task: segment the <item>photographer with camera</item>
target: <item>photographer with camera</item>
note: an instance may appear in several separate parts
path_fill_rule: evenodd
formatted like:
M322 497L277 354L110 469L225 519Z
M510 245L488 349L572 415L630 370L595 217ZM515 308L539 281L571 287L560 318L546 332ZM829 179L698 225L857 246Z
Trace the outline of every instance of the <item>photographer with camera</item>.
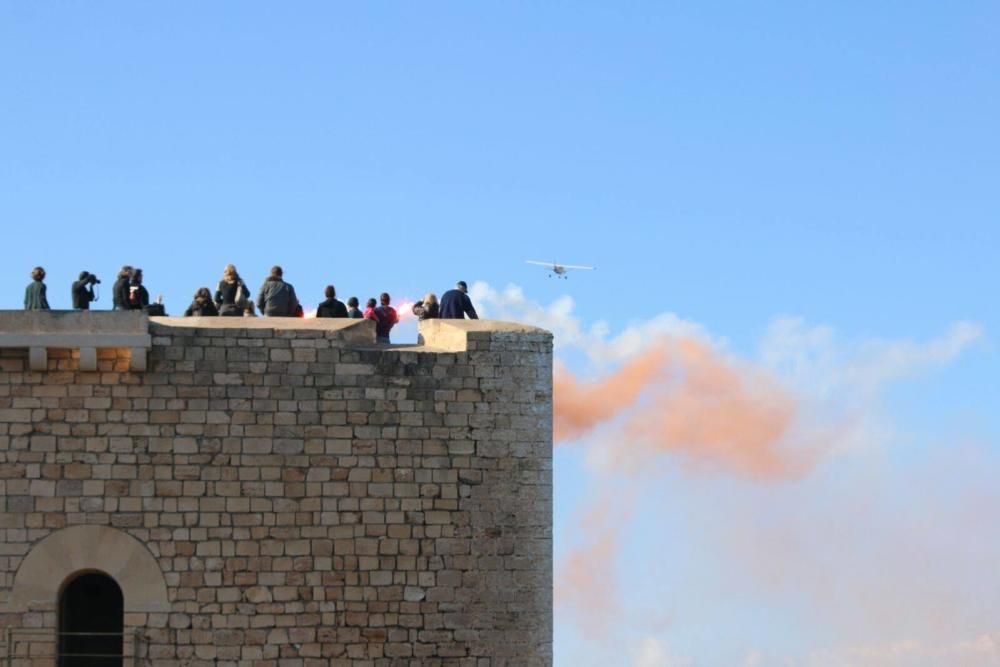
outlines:
M76 310L89 310L91 302L97 301L98 297L94 292L94 285L99 284L101 282L95 275L91 274L87 271L82 271L79 275L79 279L72 284L71 294L72 296L72 307Z

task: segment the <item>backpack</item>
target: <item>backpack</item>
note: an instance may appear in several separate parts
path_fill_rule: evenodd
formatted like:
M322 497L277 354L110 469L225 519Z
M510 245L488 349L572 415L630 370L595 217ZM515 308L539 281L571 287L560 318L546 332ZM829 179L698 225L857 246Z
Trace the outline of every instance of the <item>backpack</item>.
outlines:
M266 310L271 313L285 315L293 315L294 311L291 288L282 281L277 285L271 283L268 296L265 306Z
M235 289L234 304L240 311L246 310L249 297L249 292L242 280L237 282Z

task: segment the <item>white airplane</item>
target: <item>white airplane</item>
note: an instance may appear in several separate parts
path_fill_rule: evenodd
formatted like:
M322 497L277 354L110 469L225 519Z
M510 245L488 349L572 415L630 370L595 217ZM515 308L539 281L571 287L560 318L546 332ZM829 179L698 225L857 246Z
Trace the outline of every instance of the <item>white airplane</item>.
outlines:
M568 279L567 272L570 270L595 270L595 267L590 266L570 265L559 264L554 262L543 262L527 260L526 263L534 265L543 266L548 268L550 278L554 275L558 278Z

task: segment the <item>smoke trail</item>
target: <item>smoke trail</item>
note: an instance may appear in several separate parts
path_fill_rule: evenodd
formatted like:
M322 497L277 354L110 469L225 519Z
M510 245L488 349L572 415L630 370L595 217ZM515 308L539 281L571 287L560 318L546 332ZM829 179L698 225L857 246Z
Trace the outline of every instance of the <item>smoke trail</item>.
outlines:
M619 664L637 628L646 634L651 610L622 600L617 563L624 553L640 565L665 556L629 545L639 531L683 542L680 552L706 554L709 559L684 561L685 573L664 596L681 609L697 596L684 615L671 614L671 623L713 623L712 610L768 603L784 614L807 613L845 642L795 664L931 664L994 664L996 657L996 599L980 593L997 582L990 568L1000 550L996 532L996 463L946 465L956 454L949 444L925 474L885 463L888 451L902 445L881 400L891 385L949 365L986 336L979 325L959 321L934 340L838 340L835 330L790 317L773 320L752 358L727 353L726 343L700 325L667 312L616 331L604 321L588 325L573 314L573 298L563 297L546 306L530 300L515 285L499 291L479 282L472 288L478 309L488 317L533 322L554 332L557 356L565 349L582 354L595 376L584 376L557 364L554 377L554 434L557 445L580 447L594 476L572 524L558 530L569 536L555 568L557 616L578 625L585 644L577 664ZM722 474L672 478L671 499L686 506L660 521L649 501L663 484L664 464ZM640 662L678 662L660 645L645 642ZM902 652L892 641L924 637ZM952 646L963 635L977 640ZM643 579L642 588L663 586ZM734 476L752 483L733 484Z
M613 444L615 460L642 470L651 458L663 453L678 453L696 467L723 468L742 475L766 479L785 479L803 474L809 466L806 454L790 451L785 441L797 411L796 401L762 370L736 366L704 343L691 339L662 337L649 348L611 374L585 383L560 365L554 377L555 437L557 444L584 436L603 424L617 421L621 437L605 439Z

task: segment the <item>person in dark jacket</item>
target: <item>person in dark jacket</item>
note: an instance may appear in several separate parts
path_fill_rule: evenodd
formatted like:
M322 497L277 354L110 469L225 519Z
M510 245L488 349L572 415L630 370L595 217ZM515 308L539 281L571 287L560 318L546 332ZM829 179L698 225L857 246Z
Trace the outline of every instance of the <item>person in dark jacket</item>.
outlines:
M234 265L230 264L225 267L223 276L218 285L214 298L215 304L221 316L228 316L239 317L243 316L246 306L249 302L250 292L240 277Z
M136 268L132 273L131 280L129 284L129 309L136 310L144 310L148 307L150 302L148 290L143 285L143 276L142 269Z
M122 267L112 288L113 310L129 310L129 295L130 291L129 288L133 270L132 266L126 265Z
M463 319L466 315L470 319L478 319L478 316L467 293L468 291L465 281L460 281L456 284L456 288L445 292L440 301L439 317L443 319Z
M415 303L412 310L419 320L434 319L439 317L440 312L438 301L436 295L432 293L427 293L422 300Z
M348 308L347 313L348 318L355 319L363 319L363 314L359 307L359 301L357 297L353 296L348 299L347 304Z
M271 317L276 316L294 317L298 311L299 303L292 285L283 281L283 272L281 266L273 266L269 276L261 287L257 300L257 306L262 315Z
M393 327L399 320L397 312L394 308L390 306L390 295L383 292L380 296L380 305L373 309L376 317L376 341L380 343L390 344L390 332Z
M47 300L47 288L43 281L46 274L44 269L40 266L34 268L31 273L32 281L25 290L24 305L25 310L50 310Z
M79 275L79 279L72 284L71 292L72 300L72 307L77 310L89 310L91 303L97 299L92 287L99 282L98 278L87 271L82 271Z
M185 317L198 316L218 316L219 312L214 303L210 292L207 287L202 287L197 290L192 303L187 309L184 314Z
M334 285L328 285L324 292L326 300L318 305L316 318L348 318L348 313L347 308L343 303L336 299L336 293Z

